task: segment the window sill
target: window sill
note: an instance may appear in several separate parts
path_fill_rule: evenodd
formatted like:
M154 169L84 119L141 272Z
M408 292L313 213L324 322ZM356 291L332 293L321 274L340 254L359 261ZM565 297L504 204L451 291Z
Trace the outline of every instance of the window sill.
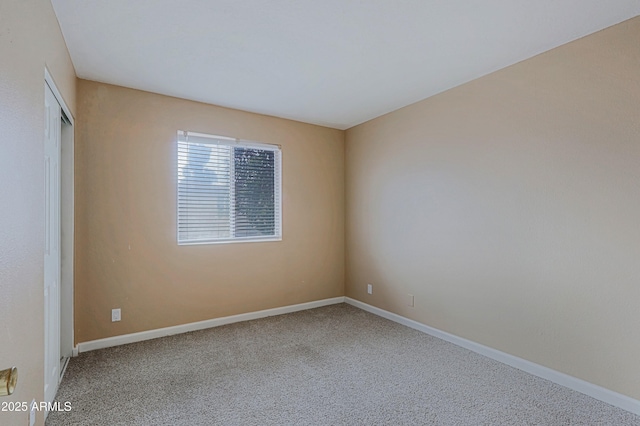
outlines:
M210 240L194 241L178 242L178 246L201 245L214 245L221 244L244 243L250 243L273 242L277 242L282 241L282 237L257 238L251 237L253 238L224 239L226 240Z

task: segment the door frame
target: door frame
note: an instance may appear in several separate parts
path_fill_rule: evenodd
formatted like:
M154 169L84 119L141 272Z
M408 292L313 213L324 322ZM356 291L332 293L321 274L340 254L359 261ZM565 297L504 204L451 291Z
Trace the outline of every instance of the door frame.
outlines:
M75 122L74 117L64 100L48 68L45 65L44 74L44 82L48 85L59 104L70 125L64 126L61 133L61 148L60 167L61 171L60 192L61 257L60 298L60 334L66 336L64 346L61 342L60 353L67 356L77 356L78 352L74 335L74 204L74 136Z

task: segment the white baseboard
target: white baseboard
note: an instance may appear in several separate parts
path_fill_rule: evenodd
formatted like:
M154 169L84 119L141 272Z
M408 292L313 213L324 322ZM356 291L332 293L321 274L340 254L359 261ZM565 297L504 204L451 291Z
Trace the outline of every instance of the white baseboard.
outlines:
M183 333L210 328L233 323L251 320L305 310L344 302L344 297L333 298L275 308L242 314L218 318L180 325L134 333L79 343L76 348L79 353L137 342Z
M457 345L492 359L563 386L640 416L640 401L627 396L549 368L457 336L440 330L351 298L345 296L345 302L366 311Z

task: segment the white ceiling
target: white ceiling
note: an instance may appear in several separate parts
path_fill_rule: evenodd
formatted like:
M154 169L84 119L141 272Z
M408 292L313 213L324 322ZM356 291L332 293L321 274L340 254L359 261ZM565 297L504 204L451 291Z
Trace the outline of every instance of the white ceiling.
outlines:
M583 36L640 14L640 0L230 0L52 0L77 73L79 77L198 101L343 129L348 128Z

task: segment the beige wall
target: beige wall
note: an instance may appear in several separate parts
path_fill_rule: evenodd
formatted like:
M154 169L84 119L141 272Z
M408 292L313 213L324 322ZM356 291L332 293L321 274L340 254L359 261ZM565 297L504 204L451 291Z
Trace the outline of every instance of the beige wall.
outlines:
M623 23L346 131L347 295L429 325L640 399L640 52L640 17ZM406 294L415 294L415 308L407 307ZM374 283L374 295L366 295L366 283Z
M78 121L76 133L76 270L75 329L78 342L344 295L344 132L267 116L248 113L85 80L78 80ZM178 246L176 242L176 130L188 130L282 145L283 171L283 240L279 242ZM111 323L111 308L122 308L122 322Z
M0 4L0 183L0 199L2 203L0 210L0 340L0 369L17 365L19 372L18 385L14 394L1 401L39 401L43 400L44 318L43 314L44 180L43 167L44 151L44 68L48 67L69 108L75 114L75 73L50 2L46 0L3 0ZM24 412L0 412L0 425L27 425L28 414ZM39 413L37 417L38 424L42 424L43 416Z

